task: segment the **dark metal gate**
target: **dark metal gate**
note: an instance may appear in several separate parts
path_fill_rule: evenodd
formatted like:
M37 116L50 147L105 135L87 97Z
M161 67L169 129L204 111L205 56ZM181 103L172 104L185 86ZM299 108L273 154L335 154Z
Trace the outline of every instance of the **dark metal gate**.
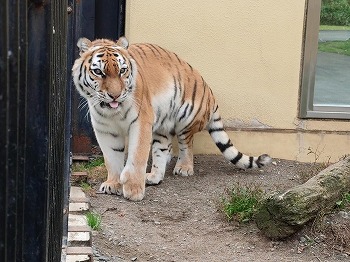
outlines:
M28 1L2 0L0 11L0 135L0 261L60 261L61 255L62 216L64 192L64 178L69 157L65 152L69 140L67 129L66 117L69 112L66 111L67 55L67 1L61 0L44 1L36 0Z
M73 122L73 136L87 135L90 148L93 135L89 133L90 123L80 125L79 121L85 122L83 115L87 112L79 112L77 108L78 94L73 90L70 71L73 61L77 57L76 44L78 38L84 36L91 38L102 37L117 38L124 33L125 0L86 0L82 1L68 0L2 0L0 11L0 261L23 261L27 262L52 261L61 261L62 233L67 229L67 216L63 215L68 206L68 193L70 157L71 122Z

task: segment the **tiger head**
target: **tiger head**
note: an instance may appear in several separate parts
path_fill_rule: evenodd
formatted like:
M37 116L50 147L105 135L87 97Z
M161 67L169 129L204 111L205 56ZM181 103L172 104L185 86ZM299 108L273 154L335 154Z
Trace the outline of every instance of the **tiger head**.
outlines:
M137 70L135 61L130 56L127 50L128 46L128 42L126 38L122 37L116 42L105 39L100 39L92 41L85 38L80 38L77 44L80 51L80 57L75 62L73 68L73 79L76 87L80 94L89 101L90 105L103 108L105 110L116 110L130 95L134 91Z

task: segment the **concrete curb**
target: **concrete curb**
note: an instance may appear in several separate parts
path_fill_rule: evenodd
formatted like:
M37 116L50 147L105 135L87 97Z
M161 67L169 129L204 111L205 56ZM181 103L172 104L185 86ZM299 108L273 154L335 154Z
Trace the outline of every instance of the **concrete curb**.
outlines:
M89 200L84 193L80 187L73 187L73 185L70 189L70 199L68 221L68 234L67 247L63 247L62 252L62 258L61 262L93 262L93 256L91 236L91 230L87 223L84 213L89 210L90 206Z

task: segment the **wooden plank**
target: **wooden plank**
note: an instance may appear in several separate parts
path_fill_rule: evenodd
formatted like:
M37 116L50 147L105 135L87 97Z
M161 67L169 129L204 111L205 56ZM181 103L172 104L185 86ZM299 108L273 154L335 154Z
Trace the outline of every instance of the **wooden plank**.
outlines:
M72 177L87 177L88 173L87 175L87 172L72 172Z
M91 247L67 247L66 251L67 255L77 255L81 254L82 255L86 254L87 255L91 255L93 254L92 249Z
M73 161L88 161L90 160L89 156L83 155L73 155L72 158Z

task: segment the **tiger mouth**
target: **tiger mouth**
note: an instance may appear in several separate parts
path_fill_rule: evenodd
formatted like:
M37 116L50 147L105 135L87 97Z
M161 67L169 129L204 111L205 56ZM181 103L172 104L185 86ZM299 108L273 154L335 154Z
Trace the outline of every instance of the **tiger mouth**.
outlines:
M108 103L107 103L103 101L101 102L100 103L101 108L117 109L120 105L120 103L115 101Z

